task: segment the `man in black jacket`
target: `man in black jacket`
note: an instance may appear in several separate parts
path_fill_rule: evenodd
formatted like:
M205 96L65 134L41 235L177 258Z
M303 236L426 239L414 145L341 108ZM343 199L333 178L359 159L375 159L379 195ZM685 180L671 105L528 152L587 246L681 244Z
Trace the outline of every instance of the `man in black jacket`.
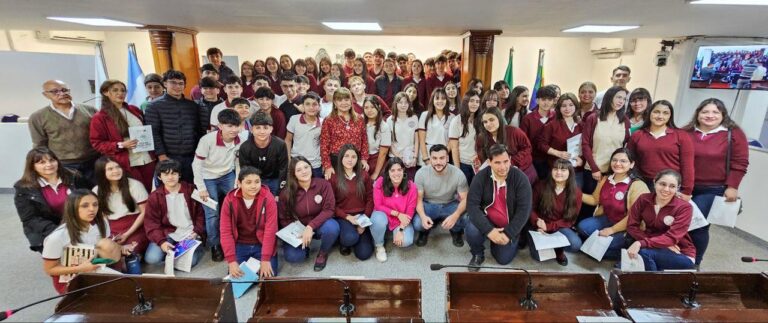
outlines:
M170 70L163 74L163 81L167 90L165 94L150 103L145 113L145 119L147 124L151 125L152 129L155 151L160 161L171 159L178 161L182 164L181 175L182 180L189 183L193 183L193 175L191 166L198 141L206 131L208 121L201 120L202 108L195 102L185 98L183 93L186 82L185 76L181 71Z
M485 259L484 254L485 249L484 244L486 238L490 241L491 254L499 264L506 265L514 259L517 253L517 242L521 231L529 218L532 205L532 191L526 175L516 167L511 167L510 158L504 145L496 144L489 148L489 166L481 170L473 179L469 192L467 206L470 222L465 229L466 238L472 255L469 266L481 266ZM469 271L478 271L478 268L470 268Z

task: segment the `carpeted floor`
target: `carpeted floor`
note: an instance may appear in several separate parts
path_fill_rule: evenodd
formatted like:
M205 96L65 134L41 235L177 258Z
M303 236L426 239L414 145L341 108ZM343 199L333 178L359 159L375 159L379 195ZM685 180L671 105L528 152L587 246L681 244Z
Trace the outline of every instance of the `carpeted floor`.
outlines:
M330 256L327 268L319 273L315 273L312 267L318 244L314 243L312 256L306 263L296 266L280 262L280 276L293 277L361 276L368 278L416 278L421 280L423 317L428 322L444 321L446 297L444 272L434 272L429 269L430 263L455 264L466 265L470 258L468 246L461 248L454 247L447 232L439 229L431 234L428 246L395 250L388 244L388 261L380 264L375 258L359 262L353 255L341 256L336 248ZM2 240L0 247L0 296L0 310L14 308L37 300L55 295L50 278L44 274L39 254L30 251L13 204L12 194L1 194L0 199L0 236ZM704 262L701 267L701 271L763 272L768 270L768 263L741 263L740 256L751 256L768 259L768 243L734 230L714 226L711 230L711 243ZM614 263L606 261L599 263L582 254L568 254L570 264L565 268L552 261L542 263L533 261L527 249L521 251L510 266L543 271L570 272L599 272L605 279ZM228 270L225 263L215 263L210 260L210 254L206 253L204 260L189 274L177 272L177 276L203 277L208 278L225 276ZM12 322L42 321L52 314L56 301L26 309L8 320ZM236 302L239 320L244 321L249 318L256 300L257 291L254 287ZM485 265L497 265L487 250ZM160 273L163 269L144 266L146 272Z

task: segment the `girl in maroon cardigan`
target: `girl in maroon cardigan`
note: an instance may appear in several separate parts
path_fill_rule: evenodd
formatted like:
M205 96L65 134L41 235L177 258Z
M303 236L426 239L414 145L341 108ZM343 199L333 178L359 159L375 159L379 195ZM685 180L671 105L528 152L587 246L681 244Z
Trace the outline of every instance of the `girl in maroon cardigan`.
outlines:
M569 263L564 251L578 252L582 244L581 238L572 228L577 218L582 202L581 197L582 193L576 184L576 173L570 161L566 159L558 159L553 163L550 176L536 184L533 191L533 206L531 211L530 224L532 228L542 233L549 233L560 232L568 238L571 246L555 249L556 261L564 267ZM530 252L533 258L539 260L538 254L533 243L529 243Z
M320 88L318 84L317 80L314 75L308 73L308 67L307 63L304 59L298 58L294 63L293 67L293 71L297 76L302 75L306 76L309 80L309 86L310 86L309 90L317 93L320 92Z
M675 195L681 183L681 175L675 171L667 169L658 173L654 181L654 193L648 193L643 195L633 204L628 223L627 231L635 241L627 250L630 258L642 257L646 271L660 271L670 269L693 269L696 250L688 234L688 230L692 217L692 205ZM640 226L644 222L644 229Z
M358 222L361 215L370 218L374 208L372 180L362 168L358 152L353 145L346 144L339 150L340 161L336 168L336 172L331 178L330 182L336 198L335 213L335 220L338 224L340 229L340 246L342 255L349 255L353 248L356 257L361 260L367 260L373 253L373 242L370 230L366 227L361 227Z
M724 196L726 201L731 202L736 201L739 195L738 188L747 171L749 162L747 137L739 127L729 116L728 111L721 100L712 97L701 102L697 108L690 123L684 128L692 142L694 153L694 185L692 195L692 199L706 217L709 213L715 196ZM696 256L696 265L700 264L709 242L709 226L689 232L697 251ZM730 146L730 162L726 161Z
M235 278L242 277L243 273L238 266L252 257L261 261L259 276L263 278L277 275L278 263L276 249L276 234L278 226L277 213L277 205L274 197L267 186L262 184L261 173L256 167L244 166L238 176L238 188L228 193L222 202L220 231L221 243L228 266L230 275Z
M276 95L282 95L284 94L280 85L281 81L280 76L280 67L278 62L275 57L270 56L266 58L265 62L266 68L266 74L268 78L270 87Z
M554 109L558 97L554 87L550 86L545 86L538 89L536 96L536 102L537 106L528 114L524 117L520 125L520 129L526 134L530 142L535 143L545 126L553 120L555 116ZM532 162L539 178L544 178L548 177L548 173L547 156L545 152L541 152L537 149L532 152Z
M524 86L516 86L511 91L504 109L504 118L505 124L517 127L519 127L522 122L523 117L529 112L528 107L530 101L528 88Z
M321 158L325 179L330 179L336 165L338 157L336 154L341 146L348 143L355 145L361 153L363 168L367 171L369 167L367 160L369 151L365 121L364 117L353 110L352 105L352 96L349 90L345 88L340 88L334 93L333 100L333 108L331 113L324 121L321 130L320 140Z
M117 80L106 80L99 89L102 96L102 108L93 117L90 124L90 143L98 152L115 160L131 177L140 181L147 190L151 189L155 165L154 155L149 152L134 152L133 149L138 145L138 140L129 138L128 128L134 126L144 126L144 118L142 112L137 107L125 104L126 90L125 84Z
M481 117L483 129L478 129L478 136L476 142L476 149L479 160L485 162L488 157L488 149L495 144L502 144L506 145L513 166L517 167L525 173L532 185L537 179L536 172L532 165L531 155L532 147L528 139L522 131L516 127L503 125L501 111L497 108L491 108L483 112Z
M583 160L580 155L573 156L568 153L567 143L570 138L580 135L581 131L580 117L576 112L579 102L574 93L566 93L561 95L555 107L556 111L556 119L546 124L537 141L537 147L540 152L548 155L548 162L551 167L559 159L564 159L569 160L575 165L576 177L576 182L578 187L582 187L582 170Z
M414 110L416 112L417 118L424 111L427 105L427 101L428 99L427 95L426 78L424 72L424 68L423 64L421 60L415 59L411 64L411 74L409 77L405 78L403 82L404 86L403 91L406 91L409 84L415 84L417 93L416 97L418 100L418 105L413 104Z
M356 58L353 65L353 73L348 77L356 76L360 77L364 81L365 87L365 93L370 94L374 94L376 89L375 82L374 78L370 77L363 58ZM343 84L347 85L349 87L348 83L344 82Z

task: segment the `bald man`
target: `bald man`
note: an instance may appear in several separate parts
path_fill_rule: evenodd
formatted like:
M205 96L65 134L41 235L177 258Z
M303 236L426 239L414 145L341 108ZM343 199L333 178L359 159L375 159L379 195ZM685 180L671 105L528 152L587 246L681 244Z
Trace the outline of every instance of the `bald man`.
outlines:
M76 104L72 102L71 92L66 83L58 80L47 80L42 87L42 94L50 101L49 105L33 113L29 118L28 124L34 147L47 147L54 152L61 162L62 166L79 172L88 179L92 179L94 162L98 155L96 151L91 147L89 139L89 132L91 117L97 112L93 107L81 104Z

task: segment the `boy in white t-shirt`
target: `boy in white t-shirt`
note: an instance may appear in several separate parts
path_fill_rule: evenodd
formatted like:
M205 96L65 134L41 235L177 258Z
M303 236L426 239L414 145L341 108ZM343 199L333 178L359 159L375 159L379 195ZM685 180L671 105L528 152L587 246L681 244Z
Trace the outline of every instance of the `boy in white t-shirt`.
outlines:
M291 157L302 156L306 158L310 163L312 168L313 177L319 178L323 177L320 154L320 144L319 144L322 121L322 119L319 115L321 98L314 92L310 92L302 98L302 102L304 113L292 116L287 125L287 132L285 142Z

